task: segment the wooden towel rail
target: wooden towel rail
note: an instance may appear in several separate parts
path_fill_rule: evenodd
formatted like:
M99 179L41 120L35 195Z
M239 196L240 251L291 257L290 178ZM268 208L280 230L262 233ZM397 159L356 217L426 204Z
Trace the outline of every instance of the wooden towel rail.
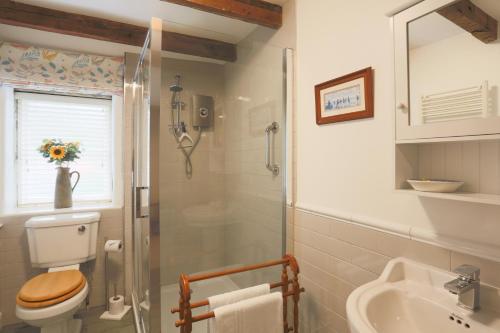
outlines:
M179 307L171 309L171 313L179 313L179 320L175 321L175 326L180 328L180 333L191 333L193 323L216 317L213 311L195 316L192 315L192 309L209 305L208 300L204 300L195 302L191 302L191 294L190 283L245 272L261 269L274 266L282 266L281 281L270 284L271 289L277 288L281 287L283 298L283 313L284 333L292 332L299 333L299 318L298 305L300 297L300 293L306 290L300 286L298 277L299 273L299 266L294 256L290 255L285 255L282 259L273 261L210 273L190 275L181 274L179 281L180 291ZM290 327L287 319L288 309L288 303L287 299L291 296L293 300L293 312L294 316L293 323L293 327ZM292 272L292 278L289 280L288 269Z

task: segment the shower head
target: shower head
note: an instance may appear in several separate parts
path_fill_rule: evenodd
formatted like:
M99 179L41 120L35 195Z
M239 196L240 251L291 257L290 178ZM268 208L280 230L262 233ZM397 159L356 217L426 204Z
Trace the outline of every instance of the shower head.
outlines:
M175 84L171 85L170 87L170 91L173 92L181 92L183 89L181 85L180 86L180 82L181 76L180 75L176 75L175 78Z
M173 92L180 92L184 89L179 85L175 84L170 86L170 91Z

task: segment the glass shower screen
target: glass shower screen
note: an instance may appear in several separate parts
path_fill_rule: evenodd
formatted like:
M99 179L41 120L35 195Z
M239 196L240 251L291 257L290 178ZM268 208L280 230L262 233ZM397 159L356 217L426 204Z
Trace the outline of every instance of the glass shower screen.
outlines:
M135 110L134 192L135 196L134 223L134 294L138 295L142 315L146 316L144 328L150 332L179 332L174 324L177 316L170 313L170 309L178 305L179 275L213 271L280 258L284 253L286 148L284 49L270 45L262 31L256 31L236 44L237 60L230 62L162 52L169 47L162 44L164 31L197 31L197 36L225 41L229 37L209 31L201 31L154 19L150 31L150 41L141 63L142 77ZM271 269L194 283L192 301L202 300L213 295L273 280L280 279L279 271ZM193 325L193 332L207 332L207 322L200 322ZM207 310L201 307L194 314Z

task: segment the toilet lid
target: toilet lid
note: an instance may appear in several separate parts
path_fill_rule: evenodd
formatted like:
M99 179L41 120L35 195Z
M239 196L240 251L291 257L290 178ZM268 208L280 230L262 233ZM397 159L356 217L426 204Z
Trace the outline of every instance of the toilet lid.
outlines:
M84 287L86 282L85 278L81 272L77 270L70 270L66 271L43 273L31 279L23 285L17 296L18 301L25 303L46 303L57 304L53 302L59 303L73 296L77 293Z
M81 284L81 285L69 293L64 295L57 298L52 299L44 301L36 302L30 302L24 301L19 298L18 294L16 298L16 303L21 306L27 308L42 308L58 304L63 302L71 298L77 294L84 288L86 284L86 280L84 279Z

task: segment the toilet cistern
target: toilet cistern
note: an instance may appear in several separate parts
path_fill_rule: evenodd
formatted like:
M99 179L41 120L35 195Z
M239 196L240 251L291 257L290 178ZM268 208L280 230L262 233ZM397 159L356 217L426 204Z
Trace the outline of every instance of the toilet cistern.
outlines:
M458 274L458 278L455 279L444 284L445 289L454 294L458 295L458 306L474 311L480 310L480 269L471 265L461 265L453 270L454 273Z

